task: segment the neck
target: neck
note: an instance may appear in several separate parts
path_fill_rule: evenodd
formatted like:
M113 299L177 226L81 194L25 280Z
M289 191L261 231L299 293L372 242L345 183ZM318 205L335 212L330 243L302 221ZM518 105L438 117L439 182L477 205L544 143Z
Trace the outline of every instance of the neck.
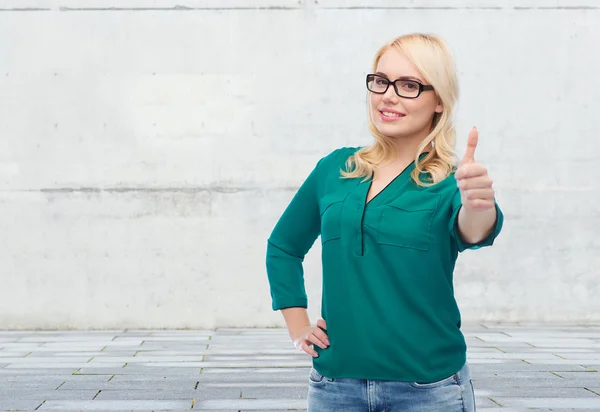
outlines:
M394 139L394 145L396 149L396 153L394 157L394 162L404 163L411 162L414 160L417 153L419 147L422 142L427 136L429 132L426 130L418 134L405 137L404 136L396 137ZM430 149L428 146L424 151L429 151Z

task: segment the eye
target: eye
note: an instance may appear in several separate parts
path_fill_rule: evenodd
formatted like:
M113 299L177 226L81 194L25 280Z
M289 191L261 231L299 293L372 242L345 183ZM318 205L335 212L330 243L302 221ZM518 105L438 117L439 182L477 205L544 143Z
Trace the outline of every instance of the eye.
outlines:
M414 91L419 89L419 85L415 82L409 81L405 81L400 83L401 88L407 91Z
M381 78L377 78L376 77L375 82L378 86L383 86L387 85L388 82L387 79Z

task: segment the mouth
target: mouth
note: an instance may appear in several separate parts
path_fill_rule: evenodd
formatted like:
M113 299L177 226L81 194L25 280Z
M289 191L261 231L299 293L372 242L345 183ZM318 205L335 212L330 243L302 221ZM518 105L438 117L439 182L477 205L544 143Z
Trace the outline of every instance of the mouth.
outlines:
M394 121L406 116L404 113L398 112L394 110L388 109L381 109L379 111L381 115L382 120L387 121Z

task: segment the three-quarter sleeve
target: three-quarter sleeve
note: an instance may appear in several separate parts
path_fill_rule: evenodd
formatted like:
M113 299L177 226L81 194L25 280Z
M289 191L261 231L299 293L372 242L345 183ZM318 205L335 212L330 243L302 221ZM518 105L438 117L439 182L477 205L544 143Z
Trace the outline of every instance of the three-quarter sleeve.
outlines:
M504 219L503 213L497 203L495 201L496 215L496 220L492 231L489 236L479 242L472 244L464 242L461 238L458 228L458 215L462 205L460 190L457 189L453 194L452 203L452 212L449 225L450 234L455 241L459 252L462 252L468 249L478 249L482 247L493 245L494 241L499 234L502 228Z
M319 194L319 167L323 159L321 159L313 170L303 183L287 207L274 228L267 242L266 261L266 266L272 301L272 309L277 310L289 307L307 307L308 303L304 280L303 262L305 256L314 243L320 232Z

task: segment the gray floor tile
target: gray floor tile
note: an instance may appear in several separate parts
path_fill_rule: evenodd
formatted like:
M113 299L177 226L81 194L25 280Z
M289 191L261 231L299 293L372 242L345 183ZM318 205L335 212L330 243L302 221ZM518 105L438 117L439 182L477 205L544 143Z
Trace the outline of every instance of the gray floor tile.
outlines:
M299 385L295 387L285 388L274 388L270 387L254 388L244 388L241 392L241 398L246 399L277 399L281 398L290 399L306 399L308 392L308 385Z
M18 400L4 399L0 399L0 411L12 411L25 410L30 411L34 410L43 403L41 401L31 400Z
M555 407L566 408L575 408L593 410L600 410L600 396L593 398L583 398L579 399L569 398L547 397L549 398L527 397L517 398L499 397L493 399L505 406L510 407L541 408L550 408L554 409Z
M112 400L162 400L178 400L189 401L190 406L192 401L195 397L196 392L193 390L164 390L160 389L148 390L134 390L122 389L114 390L110 389L108 390L103 390L98 393L95 399L99 401Z
M307 408L306 400L300 399L292 399L280 398L278 399L262 399L258 400L252 399L235 399L209 400L199 401L194 405L194 410L217 409L235 409L267 411L274 410L281 410L282 408L293 409L302 409Z
M96 411L101 410L110 411L127 410L131 410L135 411L139 410L146 411L150 410L157 411L162 410L185 409L191 409L191 402L184 400L119 400L105 400L81 401L66 400L62 401L46 401L38 410L42 411L47 410L58 410L62 411L71 410Z
M41 402L45 400L61 400L65 399L74 400L92 400L98 391L92 390L75 390L71 391L49 390L11 390L7 391L0 391L0 399L5 400L32 400Z

